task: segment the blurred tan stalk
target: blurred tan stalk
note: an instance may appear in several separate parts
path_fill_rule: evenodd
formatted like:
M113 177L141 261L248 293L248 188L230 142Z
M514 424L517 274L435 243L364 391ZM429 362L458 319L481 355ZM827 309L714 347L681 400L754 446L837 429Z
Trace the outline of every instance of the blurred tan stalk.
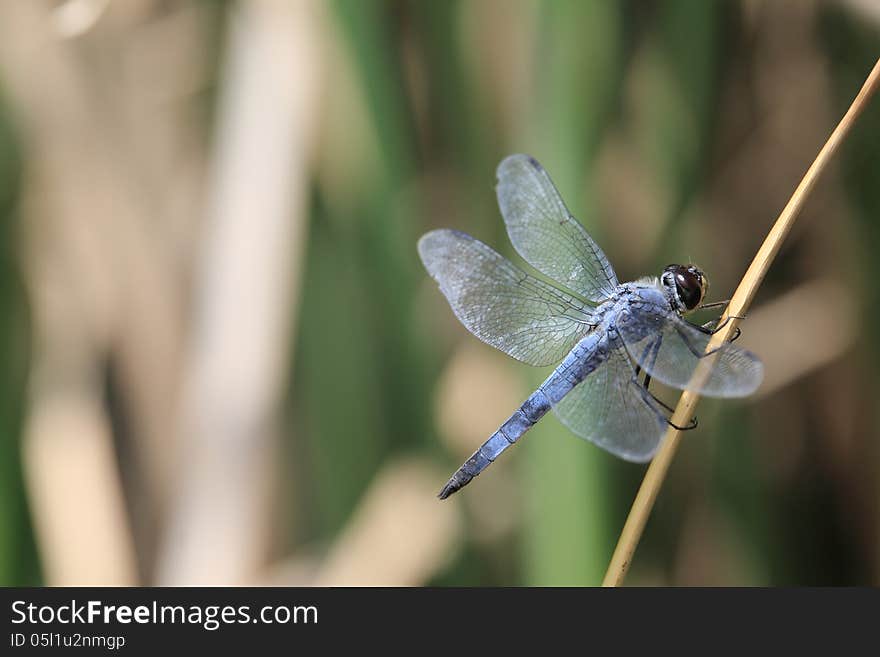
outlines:
M139 316L147 346L154 364L168 363L161 357L174 350L174 286L167 283L160 248L141 232L148 224L144 209L123 165L130 153L118 152L125 147L105 128L115 109L104 107L92 92L102 83L92 77L80 42L62 39L51 19L52 2L0 4L0 68L28 153L22 214L25 228L25 256L21 257L33 307L35 342L28 415L23 440L26 480L46 578L48 584L134 584L138 570L109 422L103 402L105 359L119 338L120 317L132 316L127 305L144 310ZM171 393L173 374L155 369L150 373L161 391L159 398ZM99 50L112 40L112 28L96 37ZM155 482L148 469L147 482Z
M316 131L320 50L318 4L309 0L247 0L232 10L222 81L214 160L208 183L208 215L201 240L194 292L192 325L182 390L178 488L158 566L157 579L159 584L242 584L252 580L266 560L271 532L270 501L277 468L276 411L289 362L288 351L307 217L309 140Z

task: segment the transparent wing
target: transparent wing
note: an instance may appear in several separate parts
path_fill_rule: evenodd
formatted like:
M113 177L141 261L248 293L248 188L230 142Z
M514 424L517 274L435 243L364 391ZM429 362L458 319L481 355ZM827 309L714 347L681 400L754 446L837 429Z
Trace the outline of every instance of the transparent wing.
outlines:
M607 258L583 227L569 212L544 168L530 156L520 154L506 157L497 169L497 193L499 205L512 243L519 254L535 268L573 291L593 301L600 301L613 294L618 283L616 276Z
M637 381L633 365L622 346L618 349L612 350L607 361L571 390L553 409L563 424L578 436L590 441L624 459L639 462L648 461L653 457L665 432L667 424L664 416L642 385Z
M726 343L709 356L704 356L711 336L702 332L687 322L672 314L661 316L655 313L643 316L638 313L628 313L619 319L618 328L630 354L651 376L665 384L682 390L689 389L707 396L720 397L741 397L749 395L755 391L763 379L763 364L754 354ZM712 370L701 386L694 387L691 381L694 372L701 358L709 359Z
M536 366L548 365L560 361L590 328L592 308L571 296L525 273L485 244L462 232L450 230L436 230L423 235L418 244L419 253L427 270L437 282L455 314L468 330L485 342L521 361Z

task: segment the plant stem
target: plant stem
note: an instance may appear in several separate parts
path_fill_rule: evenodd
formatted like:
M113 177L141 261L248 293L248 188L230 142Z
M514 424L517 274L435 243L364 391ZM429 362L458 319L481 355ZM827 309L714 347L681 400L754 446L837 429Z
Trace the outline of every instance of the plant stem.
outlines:
M744 316L781 245L821 174L880 84L880 59L878 59L852 104L822 148L768 234L732 297L720 320L724 328L714 335L707 347L708 352L732 336L740 319ZM620 586L623 582L648 518L680 441L681 432L670 427L658 453L650 465L627 518L603 581L603 586ZM681 396L671 421L679 427L688 423L699 400L699 394L685 390ZM694 381L699 382L699 378L708 374L710 365L706 364L695 372Z

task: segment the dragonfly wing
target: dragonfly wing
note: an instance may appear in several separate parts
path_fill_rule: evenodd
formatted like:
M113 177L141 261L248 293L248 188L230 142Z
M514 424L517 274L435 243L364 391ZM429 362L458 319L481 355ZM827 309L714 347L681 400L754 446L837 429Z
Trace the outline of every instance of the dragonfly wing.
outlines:
M450 230L436 230L423 235L418 244L419 253L427 270L437 282L455 314L468 330L488 344L527 364L538 366L548 365L561 360L591 327L592 307L570 295L528 275L485 244L462 232Z
M499 205L512 243L519 254L536 269L573 291L593 301L600 301L612 295L618 283L616 276L606 256L582 226L569 212L546 171L535 159L527 155L518 154L504 158L497 170L497 193Z
M667 385L683 390L691 390L707 396L718 397L742 397L752 394L763 380L763 365L759 358L750 352L727 343L722 345L709 355L705 355L710 336L673 314L661 315L654 313L649 317L641 317L639 313L628 313L617 323L630 355L654 378ZM691 378L702 358L709 360L711 372L700 385L695 385ZM651 330L644 331L645 322L649 323Z
M654 401L637 379L634 367L621 344L621 348L611 350L608 359L574 388L553 407L554 412L564 425L577 435L626 460L638 462L648 461L652 458L658 447L666 429L666 419Z

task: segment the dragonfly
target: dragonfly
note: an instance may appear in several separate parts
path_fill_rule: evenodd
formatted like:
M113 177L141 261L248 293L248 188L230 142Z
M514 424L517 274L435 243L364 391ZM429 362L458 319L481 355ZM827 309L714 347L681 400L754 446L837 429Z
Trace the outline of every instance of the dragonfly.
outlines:
M418 242L419 256L460 322L476 337L521 362L534 366L559 365L525 402L455 472L437 496L445 499L469 483L551 410L572 433L632 463L651 460L671 422L663 411L673 412L649 390L651 380L711 397L732 398L749 396L763 379L763 364L757 356L728 342L707 351L710 336L722 326L696 325L683 318L695 310L723 304L702 304L708 289L707 275L693 264L668 265L659 276L620 283L605 254L567 208L546 170L532 156L517 154L506 157L497 168L497 198L509 237L519 255L550 282L528 273L476 238L458 230L440 229L425 233ZM692 377L701 359L710 357L708 375Z

